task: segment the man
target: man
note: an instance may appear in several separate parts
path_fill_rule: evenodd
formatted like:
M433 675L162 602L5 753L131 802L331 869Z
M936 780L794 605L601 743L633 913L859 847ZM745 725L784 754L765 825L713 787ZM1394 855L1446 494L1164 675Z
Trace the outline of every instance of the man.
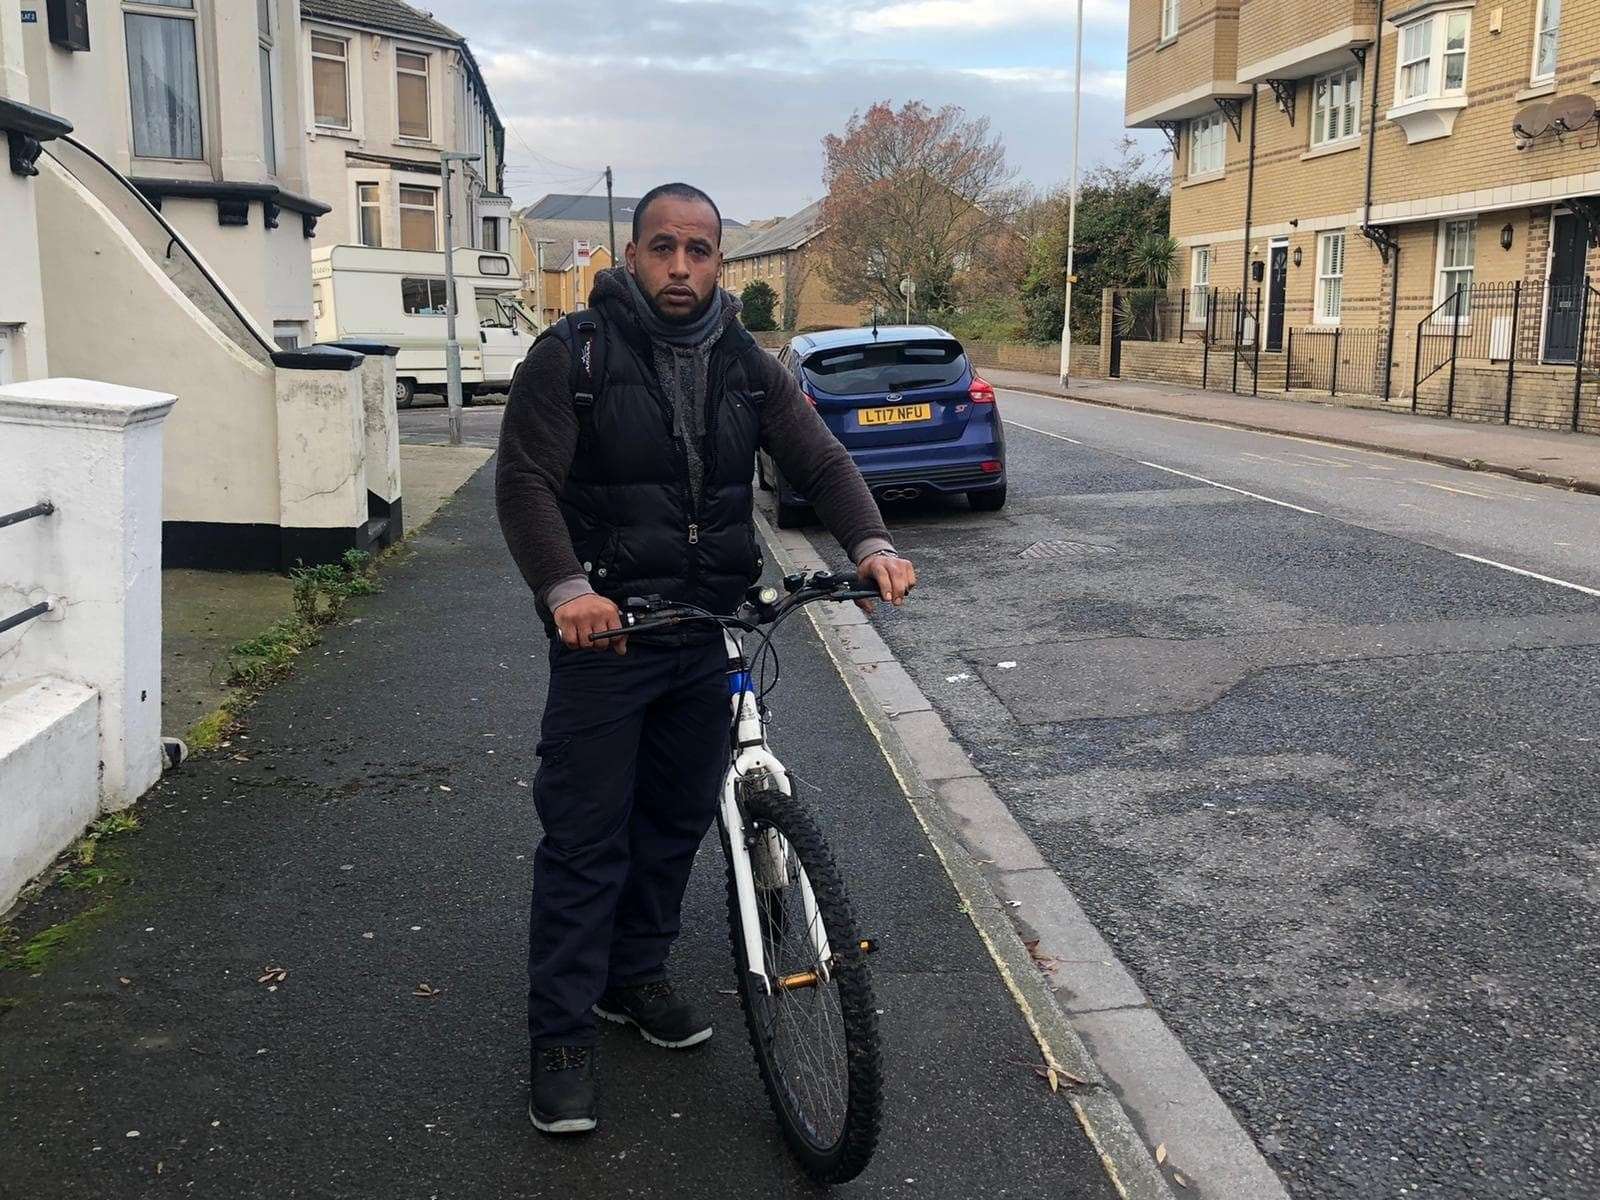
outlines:
M699 189L671 183L649 193L636 208L624 266L598 275L587 313L572 314L538 341L516 375L503 423L496 476L498 513L511 553L532 590L553 644L534 799L545 834L537 850L530 928L529 1023L532 1052L531 1121L544 1133L584 1133L596 1127L595 1016L635 1026L648 1041L674 1050L698 1045L712 1035L712 1024L674 990L665 969L694 855L713 821L729 749L730 712L723 641L712 627L671 640L591 642L591 635L620 627L619 599L647 593L730 613L763 570L752 515L754 457L760 444L802 491L885 600L899 605L917 581L911 564L896 555L872 498L852 461L784 371L737 322L738 300L718 287L722 223L718 207Z

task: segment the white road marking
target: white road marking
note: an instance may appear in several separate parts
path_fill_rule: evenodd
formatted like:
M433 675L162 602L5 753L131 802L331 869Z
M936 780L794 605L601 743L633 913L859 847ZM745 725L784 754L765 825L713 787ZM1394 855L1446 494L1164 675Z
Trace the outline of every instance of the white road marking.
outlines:
M1343 468L1353 468L1359 464L1345 461L1319 457L1294 451L1296 457L1325 465L1331 465Z
M1419 479L1415 479L1411 482L1455 494L1488 500L1498 498L1487 494Z
M1220 489L1229 491L1262 501L1309 515L1324 515L1318 511L1249 491L1176 469L1152 462L1139 460L1141 465L1186 478Z
M1005 418L1005 423L1045 436L1061 440L1076 445L1083 445L1083 442L1058 433L1026 425L1009 418Z
M1457 551L1456 556L1466 560L1497 568L1522 576L1570 589L1591 596L1600 597L1600 589L1593 588L1467 553Z

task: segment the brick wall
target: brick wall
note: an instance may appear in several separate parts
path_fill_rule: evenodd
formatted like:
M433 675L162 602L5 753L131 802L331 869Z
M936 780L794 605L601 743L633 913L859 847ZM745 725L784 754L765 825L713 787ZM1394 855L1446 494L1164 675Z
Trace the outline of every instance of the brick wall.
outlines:
M1217 80L1231 81L1235 78L1239 0L1182 0L1178 38L1161 42L1161 0L1133 0L1129 7L1129 46L1125 112L1131 116L1172 96L1182 94Z
M1241 70L1353 26L1373 27L1376 22L1376 0L1239 0L1238 56Z
M1035 344L964 341L964 346L970 359L978 367L1028 372L1058 377L1060 372L1060 344ZM1072 373L1077 378L1105 378L1105 372L1100 346L1073 344Z

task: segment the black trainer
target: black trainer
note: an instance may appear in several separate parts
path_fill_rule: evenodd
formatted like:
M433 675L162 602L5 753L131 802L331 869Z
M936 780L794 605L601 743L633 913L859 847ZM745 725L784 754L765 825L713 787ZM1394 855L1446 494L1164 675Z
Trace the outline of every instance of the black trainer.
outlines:
M551 1047L536 1051L528 1115L535 1128L547 1134L571 1134L592 1132L597 1126L597 1100L594 1047L575 1045Z
M669 1049L685 1049L701 1044L710 1038L714 1031L712 1022L701 1017L688 1002L677 996L670 981L663 980L634 986L608 989L594 1008L595 1013L606 1020L635 1026L647 1041Z

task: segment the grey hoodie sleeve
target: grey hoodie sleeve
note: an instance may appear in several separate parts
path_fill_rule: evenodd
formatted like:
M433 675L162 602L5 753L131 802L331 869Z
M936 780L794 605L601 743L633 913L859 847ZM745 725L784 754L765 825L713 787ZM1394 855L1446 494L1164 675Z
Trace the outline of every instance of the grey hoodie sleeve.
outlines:
M875 552L894 549L878 508L852 458L804 397L793 378L774 357L767 360L766 397L762 407L761 441L787 479L812 502L826 526L856 564Z

